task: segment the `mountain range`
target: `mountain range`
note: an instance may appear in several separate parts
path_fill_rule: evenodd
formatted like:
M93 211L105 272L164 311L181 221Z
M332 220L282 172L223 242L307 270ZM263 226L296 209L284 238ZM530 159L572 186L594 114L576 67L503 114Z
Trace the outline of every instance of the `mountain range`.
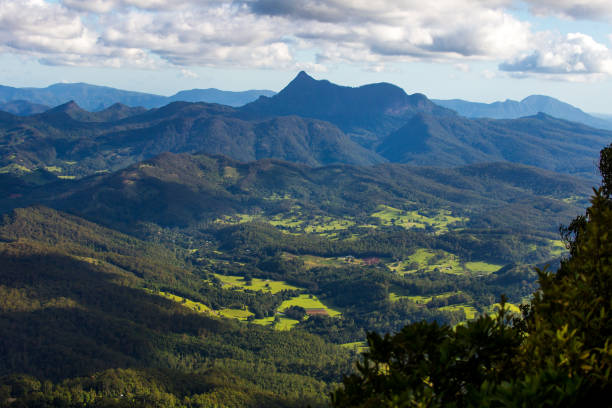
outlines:
M40 108L34 109L23 102L51 107L74 101L88 111L97 111L102 110L116 103L127 105L133 107L156 108L178 101L217 103L232 106L241 106L256 99L261 95L271 96L275 92L267 90L251 90L239 92L224 91L213 88L181 91L174 95L168 97L154 94L121 90L114 88L83 83L57 83L44 88L17 88L5 86L0 86L0 110L23 115L34 113L41 113ZM16 106L17 102L21 106Z
M473 118L512 119L544 113L551 116L588 125L597 128L612 130L612 121L608 118L591 115L571 105L548 96L540 95L531 95L520 101L510 100L494 102L489 104L473 102L458 99L444 100L434 99L433 102L439 105L453 110L464 117Z
M537 166L546 169L591 178L596 174L595 163L600 147L612 142L612 132L540 114L525 118L506 120L466 118L435 104L422 94L407 95L401 88L385 83L373 84L354 88L339 86L327 81L316 80L302 72L277 95L258 99L240 108L216 104L177 102L149 110L116 104L97 112L88 112L72 101L43 113L22 117L0 112L0 168L28 171L46 166L67 176L79 177L101 171L113 171L164 152L222 154L241 161L273 158L316 166L338 163L362 165L390 162L446 167L485 162L507 161Z

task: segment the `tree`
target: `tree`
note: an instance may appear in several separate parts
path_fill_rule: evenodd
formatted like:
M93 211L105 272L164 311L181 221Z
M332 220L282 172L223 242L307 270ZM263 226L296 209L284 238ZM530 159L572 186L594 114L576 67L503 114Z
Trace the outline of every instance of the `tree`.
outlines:
M369 352L363 354L363 362L357 364L357 373L344 378L344 386L332 394L332 404L337 407L390 407L453 406L457 407L572 406L600 405L612 391L610 377L612 370L612 196L612 145L601 150L599 169L602 175L602 186L595 190L585 215L577 217L566 227L561 228L561 234L570 252L569 258L563 261L558 271L538 270L540 288L529 305L522 307L523 318L507 318L503 305L497 317L483 316L456 329L431 323L421 322L408 325L395 335L382 337L375 333L368 333Z

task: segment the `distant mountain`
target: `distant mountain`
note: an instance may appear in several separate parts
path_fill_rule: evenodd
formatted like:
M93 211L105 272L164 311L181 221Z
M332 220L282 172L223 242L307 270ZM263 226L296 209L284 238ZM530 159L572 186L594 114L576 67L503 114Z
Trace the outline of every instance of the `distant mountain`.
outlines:
M89 111L94 111L103 109L118 102L131 106L135 106L152 107L164 105L166 103L166 97L150 94L137 92L125 91L109 87L99 86L82 83L58 83L45 88L16 88L0 86L0 101L8 101L17 99L26 100L30 102L50 106L57 106L74 100L78 105Z
M317 166L332 163L370 164L385 161L379 155L358 145L331 123L294 116L273 117L260 120L245 120L237 117L238 111L228 106L213 104L175 102L164 107L147 111L115 105L103 111L92 113L84 110L72 101L41 114L28 117L19 117L8 114L0 115L0 166L18 165L27 169L50 166L69 175L83 176L98 171L115 170L164 152L205 152L211 154L224 154L237 159L246 161L264 158L275 158Z
M612 132L588 127L584 125L559 119L541 113L535 116L512 120L470 119L459 117L440 117L422 114L416 116L403 127L390 135L378 146L377 152L391 161L424 165L431 165L437 163L447 165L458 165L498 161L506 161L531 165L550 170L577 175L593 179L597 173L595 165L600 148L612 142Z
M403 89L388 83L369 84L355 88L337 85L325 80L316 80L302 71L282 90L272 97L263 97L241 108L241 112L249 117L260 117L284 115L296 115L328 121L350 134L364 145L371 144L402 125L411 117L417 113L428 113L441 116L454 115L452 111L437 106L421 94L408 95Z
M70 101L66 103L46 111L48 117L59 113L64 113L76 121L83 122L109 122L118 121L133 116L147 112L147 109L140 107L131 107L117 103L103 110L95 112L90 112L83 109L74 101Z
M239 92L222 91L217 89L213 89L182 91L170 97L146 93L128 91L102 86L92 85L84 83L58 83L45 88L16 88L4 86L0 86L0 103L6 103L11 101L20 100L47 106L55 106L74 101L87 111L98 111L107 108L116 103L134 107L157 108L175 101L202 102L226 104L232 106L239 106L254 100L260 95L272 96L275 92L266 90L254 90Z
M27 170L48 167L63 177L88 175L100 171L113 171L164 152L220 154L243 161L273 158L315 166L337 163L360 165L393 162L442 167L497 161L520 163L594 179L596 174L595 164L600 148L612 142L612 132L542 114L518 119L471 119L434 104L422 94L409 95L392 84L373 84L354 88L338 86L327 81L318 81L302 72L276 96L265 97L239 108L216 104L177 102L149 110L117 104L98 112L86 111L73 101L36 115L22 117L0 112L0 168Z
M4 111L10 113L20 116L26 116L34 114L41 113L51 108L46 105L38 104L23 100L11 100L9 101L0 103L0 111Z
M551 97L540 95L532 95L520 101L508 100L501 102L489 103L491 104L471 102L458 99L448 100L431 100L436 104L453 110L463 116L471 118L480 118L511 119L535 115L540 112L547 114L554 117L571 121L582 123L592 127L610 130L612 130L612 120L608 120L590 115L571 105L560 101Z
M176 101L216 103L234 107L242 106L257 99L261 96L272 97L275 93L274 91L266 90L251 90L238 92L228 91L224 91L214 88L209 88L207 89L196 89L181 91L172 96L168 97L168 103Z

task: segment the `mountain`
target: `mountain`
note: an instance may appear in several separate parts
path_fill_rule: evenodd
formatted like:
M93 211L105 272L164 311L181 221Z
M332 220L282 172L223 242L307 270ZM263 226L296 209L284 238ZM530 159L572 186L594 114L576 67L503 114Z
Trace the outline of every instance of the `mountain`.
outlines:
M612 132L540 114L516 119L465 118L434 104L423 95L407 95L402 89L390 84L374 84L353 88L339 86L323 80L316 80L302 72L276 96L265 97L239 108L216 104L177 102L149 110L116 104L100 112L88 112L72 101L40 114L20 118L0 111L0 168L10 171L16 166L29 170L46 167L62 172L61 177L79 177L101 171L113 171L164 152L222 154L241 161L273 158L316 166L338 163L368 165L387 161L441 167L500 161L526 164L595 180L595 163L600 148L612 142Z
M160 106L166 103L166 98L162 96L144 93L121 90L109 87L92 85L84 83L58 83L45 88L16 88L4 86L0 86L0 101L8 101L17 99L26 100L30 102L50 106L57 106L68 102L72 100L90 112L103 109L115 103L122 103L131 106L140 106L149 107Z
M534 116L511 120L471 119L460 117L439 117L422 114L416 116L404 126L388 136L378 147L378 153L390 161L423 165L432 165L437 164L454 166L472 163L506 161L531 165L550 170L578 175L593 180L597 172L595 164L600 148L612 142L612 132L591 128L581 124L558 119L541 113Z
M262 90L252 90L241 92L222 91L217 89L211 89L182 91L170 97L140 92L127 91L104 86L100 86L83 83L58 83L45 88L17 88L5 86L0 86L0 103L6 103L17 100L25 101L35 104L49 106L57 106L72 101L90 112L102 110L118 103L132 107L158 108L175 101L220 103L232 106L239 106L256 99L260 95L273 95L274 91Z
M53 116L59 113L63 113L78 122L114 122L147 112L147 109L140 107L131 107L117 103L103 110L95 112L90 112L83 109L73 101L68 102L48 110L44 112L46 117Z
M239 110L248 117L265 117L283 115L296 115L323 120L333 123L345 132L350 134L358 141L367 146L378 140L383 136L401 126L408 119L416 113L429 113L441 116L454 114L450 111L434 104L421 94L408 95L400 87L387 83L370 84L354 88L336 85L326 80L316 80L302 71L279 93L271 97L263 96Z
M475 118L513 119L527 116L532 116L541 112L557 118L580 123L585 124L591 127L612 130L612 121L606 119L590 115L571 105L550 97L541 95L532 95L520 101L508 100L501 102L496 102L488 104L465 101L460 99L444 100L431 100L436 104L453 110L464 117Z
M244 120L239 118L234 108L213 104L175 102L160 108L147 111L115 105L103 111L93 113L83 110L73 101L40 114L28 117L19 117L6 114L0 117L0 166L18 165L32 170L38 167L51 166L69 175L86 175L94 172L119 169L137 161L165 152L201 152L226 155L246 161L269 157L314 165L335 163L370 164L385 161L379 155L358 145L331 123L294 116L273 117L261 120Z
M49 106L45 105L38 104L23 100L12 100L0 103L0 111L4 111L15 115L22 116L26 116L34 114L41 113L49 109Z
M209 88L207 89L194 89L181 91L172 96L168 97L168 103L177 101L192 102L197 102L216 103L234 107L242 106L255 100L262 96L270 97L274 95L275 91L265 90L252 90L236 92L230 91L224 91L214 88Z

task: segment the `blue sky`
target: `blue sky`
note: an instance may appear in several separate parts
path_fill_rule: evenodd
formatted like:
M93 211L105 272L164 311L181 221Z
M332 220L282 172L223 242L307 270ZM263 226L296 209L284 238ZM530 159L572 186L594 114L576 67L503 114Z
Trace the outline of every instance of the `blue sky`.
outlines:
M183 89L215 87L228 90L265 89L279 90L302 69L316 77L351 86L383 81L395 83L410 93L421 92L432 98L459 98L487 102L506 99L521 99L531 94L546 94L573 104L589 112L612 113L608 95L612 95L612 2L599 0L439 0L432 2L408 0L183 0L0 0L0 85L43 87L56 82L83 82L168 95Z

